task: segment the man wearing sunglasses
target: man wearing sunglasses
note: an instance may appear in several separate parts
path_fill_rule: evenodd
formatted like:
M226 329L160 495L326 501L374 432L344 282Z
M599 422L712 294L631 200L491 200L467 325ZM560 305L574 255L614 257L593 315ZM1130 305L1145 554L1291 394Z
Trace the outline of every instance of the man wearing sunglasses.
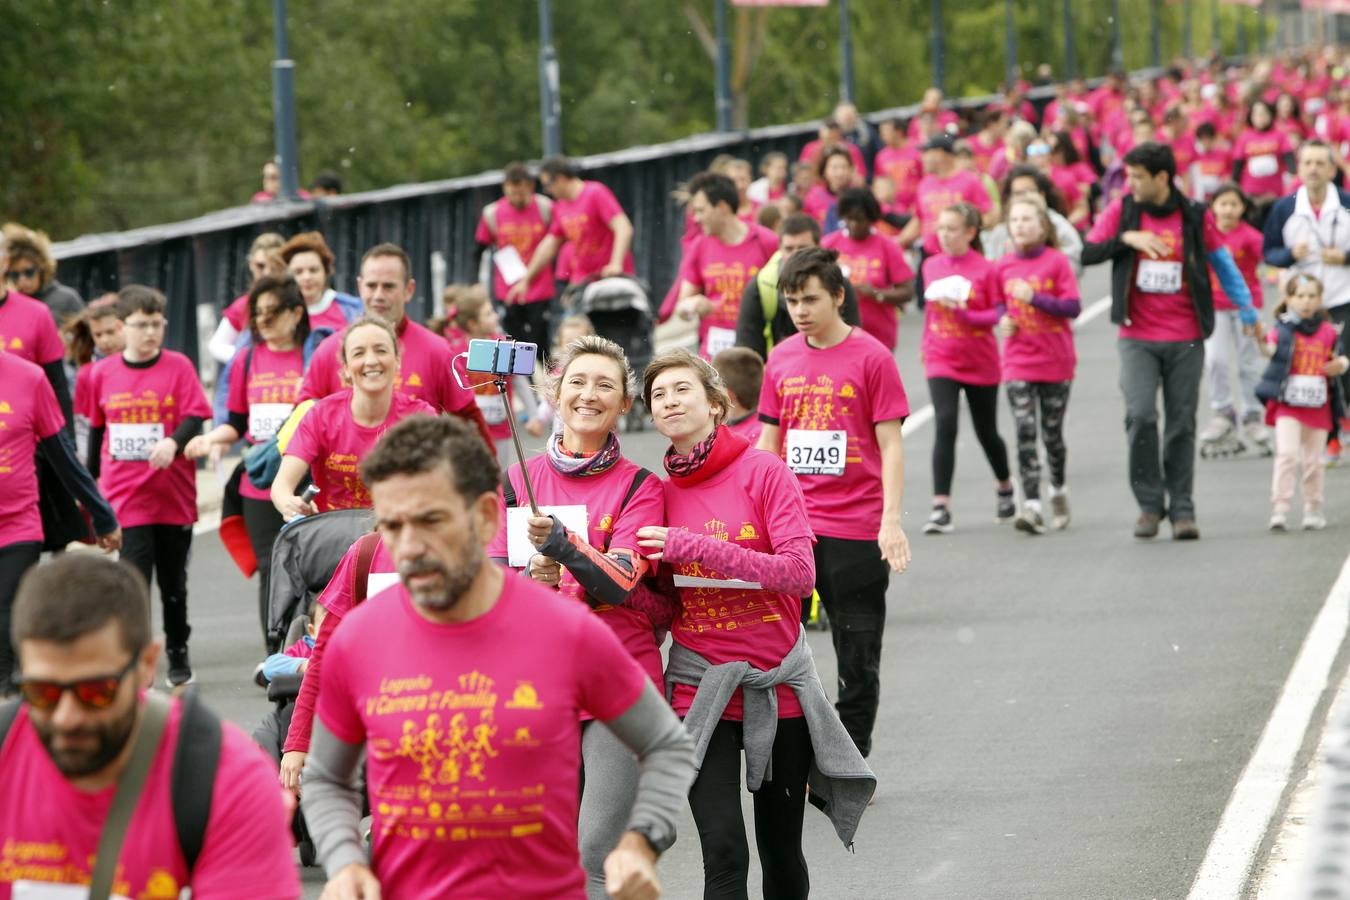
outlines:
M161 647L151 640L147 586L133 568L93 554L69 554L31 571L22 583L15 607L12 635L20 653L22 705L0 707L0 772L5 773L0 808L0 898L18 897L43 885L89 883L104 826L142 730L151 735L160 704L168 706L162 732L124 833L113 888L117 896L177 897L185 886L200 900L223 897L294 898L301 894L283 802L265 755L234 725L219 722L192 699L167 699L149 694ZM209 810L197 803L195 819L184 813L184 792L175 771L179 759L197 783L188 798L209 799ZM204 733L218 756L210 782L192 747Z

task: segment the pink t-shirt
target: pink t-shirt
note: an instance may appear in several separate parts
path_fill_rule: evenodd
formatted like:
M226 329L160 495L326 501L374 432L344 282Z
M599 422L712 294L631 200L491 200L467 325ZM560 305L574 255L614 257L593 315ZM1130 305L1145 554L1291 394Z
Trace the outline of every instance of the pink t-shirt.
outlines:
M44 373L38 366L10 353L0 353L0 482L6 486L0 493L0 548L18 542L43 541L43 530L38 504L39 493L35 464L35 453L38 442L59 432L64 427L64 418L55 394Z
M20 711L0 755L6 786L0 797L0 900L11 898L14 881L88 885L102 825L111 809L116 786L89 793L73 787L56 768L34 731L25 706ZM301 894L289 825L273 763L235 725L222 722L222 744L202 849L190 879L192 896L198 900L250 897L289 900ZM189 882L189 874L179 846L172 803L171 774L181 723L181 703L172 698L167 726L129 825L112 890L117 897L174 899Z
M1157 234L1170 247L1168 256L1155 262L1180 264L1182 268L1181 289L1175 292L1145 292L1138 288L1138 271L1143 262L1136 253L1135 274L1131 274L1127 319L1118 332L1120 337L1147 341L1180 342L1201 340L1202 334L1189 287L1185 279L1182 239L1182 219L1179 211L1160 219L1141 212L1139 229ZM1087 236L1088 242L1100 242L1119 235L1123 198L1119 198L1106 207ZM1207 211L1205 215L1205 253L1223 246L1212 213Z
M316 312L311 308L307 308L311 332L321 328L326 328L336 333L342 332L348 324L348 320L342 306L336 300L337 292L329 288L315 306L323 306L322 311Z
M628 711L642 692L646 676L608 628L579 604L560 603L554 593L507 571L500 596L490 611L466 623L431 623L415 610L403 585L390 588L355 609L331 638L318 705L319 720L340 740L367 746L367 783L372 815L372 867L387 897L505 897L533 900L584 899L585 877L579 859L577 827L580 758L579 721L583 714L608 722Z
M572 477L558 473L545 456L538 455L526 462L538 504L551 506L584 505L587 509L588 543L597 549L628 550L635 559L640 555L635 531L646 525L665 525L666 518L660 481L649 476L624 507L623 502L640 467L625 458L600 475ZM593 610L610 628L630 654L659 687L662 682L662 660L651 622L645 614L629 607L601 604ZM498 532L488 549L489 557L504 559L508 558L507 513L503 503ZM565 568L557 593L587 608L584 589ZM528 506L528 497L518 463L508 470L518 506Z
M920 220L924 252L930 256L940 252L936 231L938 216L946 209L960 202L969 203L984 214L992 208L992 201L980 176L974 172L963 170L956 170L943 179L931 174L924 177L918 187L916 212Z
M1232 152L1226 144L1214 140L1205 150L1198 150L1190 169L1192 198L1207 202L1214 194L1219 186L1230 179L1232 170Z
M880 527L883 502L881 487L881 459L874 428L877 423L906 418L910 409L896 362L890 351L859 327L853 329L845 341L826 349L811 347L799 333L774 346L767 361L758 411L765 420L780 426L780 455L787 458L795 429L807 432L842 431L845 445L843 474L798 474L806 499L812 529L816 535L855 540L874 540Z
M445 340L421 325L405 317L399 329L399 342L401 350L400 368L395 390L424 401L439 411L460 414L476 405L472 393L458 385L450 368L453 356ZM341 365L339 358L343 333L339 331L325 339L313 353L300 391L299 400L322 398L345 389L340 377Z
M57 330L48 307L40 301L11 289L5 294L0 294L0 351L11 352L20 357L41 366L64 358L64 344Z
M466 384L472 387L474 399L494 441L511 439L511 426L506 417L511 414L507 404L515 394L509 380L507 384L507 399L503 400L501 393L490 376L480 373L469 372L457 363L457 367ZM470 339L466 332L450 324L445 330L445 338L454 358L467 351ZM503 339L504 335L498 335L493 339Z
M554 199L552 221L548 233L573 245L569 276L571 283L577 283L597 275L609 264L614 244L614 234L608 224L624 211L609 188L600 182L586 181L576 200ZM623 269L626 274L633 274L632 255L630 251L624 258Z
M1338 333L1331 323L1325 321L1315 334L1308 336L1295 332L1293 352L1288 375L1324 377L1324 365L1336 356ZM1268 401L1265 421L1273 426L1278 418L1294 418L1308 428L1326 430L1332 428L1332 417L1330 401L1332 385L1328 384L1328 400L1320 407L1298 407L1287 404L1280 400ZM1267 334L1266 340L1273 345L1278 343L1278 330L1272 327Z
M284 352L271 351L264 343L238 352L230 369L227 402L227 411L248 416L248 429L243 438L250 444L262 443L272 439L293 410L303 375L303 351L299 348ZM255 487L245 476L240 482L240 496L266 501L270 499L269 491Z
M400 420L415 414L436 415L435 410L423 401L395 391L389 412L382 424L375 427L360 426L354 421L351 413L352 389L322 398L304 415L286 447L285 456L300 459L308 465L314 484L321 490L314 503L321 512L336 509L371 507L370 493L359 474L359 463L385 432Z
M934 112L934 125L938 133L947 133L960 126L960 118L953 110L939 109ZM925 138L921 132L922 123L921 115L916 115L910 120L907 130L907 136L910 141L916 143L920 142Z
M1017 321L1018 330L1013 337L1006 339L1003 350L1003 377L1004 381L1063 382L1072 380L1077 365L1071 319L1053 315L1012 297L1009 284L1018 278L1027 281L1035 293L1057 298L1080 298L1079 289L1069 260L1057 249L1046 247L1035 257L1025 257L1010 252L995 263L997 275L1008 314Z
M1233 159L1244 163L1238 185L1252 198L1262 195L1281 196L1284 192L1285 155L1293 152L1293 145L1287 135L1273 128L1263 132L1248 127L1239 137L1234 146Z
M150 366L132 368L119 353L94 364L90 377L91 427L106 428L101 454L100 489L115 511L122 528L149 524L190 525L197 520L195 463L178 454L166 469L154 470L147 459L158 437L169 437L185 417L209 417L212 410L191 360L176 351L163 350Z
M1002 286L993 264L972 249L958 258L942 253L927 258L922 266L925 287L951 275L963 277L972 283L964 311L952 309L938 302L926 302L924 309L925 322L921 347L926 377L952 379L971 385L997 385L1001 378L998 343L993 330L998 318L995 311L1003 302Z
M799 156L799 161L808 162L813 166L817 166L821 154L825 148L824 143L819 139L813 139L804 146ZM864 156L859 148L849 140L839 142L838 146L843 146L850 157L857 172L866 174L867 170Z
M895 149L887 147L879 151L875 160L875 167L878 175L890 178L896 187L895 204L901 212L912 213L916 204L918 184L923 177L922 161L920 152L911 148Z
M694 240L684 254L679 277L708 298L713 308L699 323L700 353L708 360L722 350L735 345L735 334L741 298L745 288L778 248L778 236L760 225L747 226L747 232L740 244L728 245L715 236L704 234Z
M757 412L752 411L736 422L727 422L726 424L729 430L746 439L752 448L756 445L762 431L763 423L759 420Z
M723 470L697 485L682 487L664 481L668 527L682 529L769 555L792 539L813 538L800 483L779 457L751 448L742 453ZM681 608L672 625L672 638L715 665L742 660L765 672L778 666L795 644L800 630L801 598L786 593L712 586L678 586ZM675 576L723 581L731 577L695 560L673 566ZM803 715L795 693L786 684L777 687L780 719ZM694 686L676 684L671 703L681 718L687 713L696 691ZM743 718L743 691L737 688L721 718L738 721Z
M913 279L914 275L897 244L875 231L862 241L856 241L844 230L823 237L821 246L839 251L838 262L852 285L878 290L889 289ZM895 307L859 293L858 299L862 327L889 350L894 350L898 337L898 312Z
M1258 308L1262 307L1263 292L1257 268L1262 261L1263 234L1246 222L1240 221L1233 231L1226 233L1218 231L1220 242L1229 249L1240 272L1249 289L1253 303ZM1210 270L1211 288L1216 311L1235 310L1236 306L1223 289L1216 274Z
M504 198L492 203L496 227L494 231L489 225L486 213L480 218L474 238L478 244L489 245L499 250L508 246L513 247L527 267L539 244L547 233L549 226L544 220L537 197L532 197L524 209L518 209ZM525 303L549 300L554 295L553 273L550 266L546 266L528 287ZM509 289L499 268L494 265L494 296L505 299Z
M249 327L248 294L246 293L233 300L222 313L224 319L229 322L236 332L243 332Z
M803 211L823 224L830 209L837 201L837 196L829 191L822 183L816 183L808 191L803 200Z

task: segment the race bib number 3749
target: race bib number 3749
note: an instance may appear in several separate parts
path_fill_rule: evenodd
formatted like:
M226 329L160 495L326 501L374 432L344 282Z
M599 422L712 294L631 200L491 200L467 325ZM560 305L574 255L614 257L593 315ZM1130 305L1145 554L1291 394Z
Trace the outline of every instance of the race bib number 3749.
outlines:
M844 472L846 462L847 436L844 430L815 431L798 429L790 429L787 434L786 450L788 467L795 473L801 475L818 475L841 476Z

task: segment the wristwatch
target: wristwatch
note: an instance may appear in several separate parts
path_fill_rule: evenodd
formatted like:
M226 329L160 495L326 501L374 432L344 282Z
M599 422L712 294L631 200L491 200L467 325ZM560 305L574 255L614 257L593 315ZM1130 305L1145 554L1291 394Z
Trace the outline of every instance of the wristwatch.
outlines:
M644 838L654 853L659 857L672 846L675 840L674 835L668 832L664 834L658 833L656 827L650 824L632 826L628 830L639 834Z

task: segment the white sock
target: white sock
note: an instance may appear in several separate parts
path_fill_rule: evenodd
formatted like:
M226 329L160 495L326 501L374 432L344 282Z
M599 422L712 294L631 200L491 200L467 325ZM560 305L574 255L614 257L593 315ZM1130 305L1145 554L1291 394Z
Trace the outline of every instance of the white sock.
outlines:
M1027 499L1024 504L1025 508L1036 513L1041 513L1041 504L1039 499Z

